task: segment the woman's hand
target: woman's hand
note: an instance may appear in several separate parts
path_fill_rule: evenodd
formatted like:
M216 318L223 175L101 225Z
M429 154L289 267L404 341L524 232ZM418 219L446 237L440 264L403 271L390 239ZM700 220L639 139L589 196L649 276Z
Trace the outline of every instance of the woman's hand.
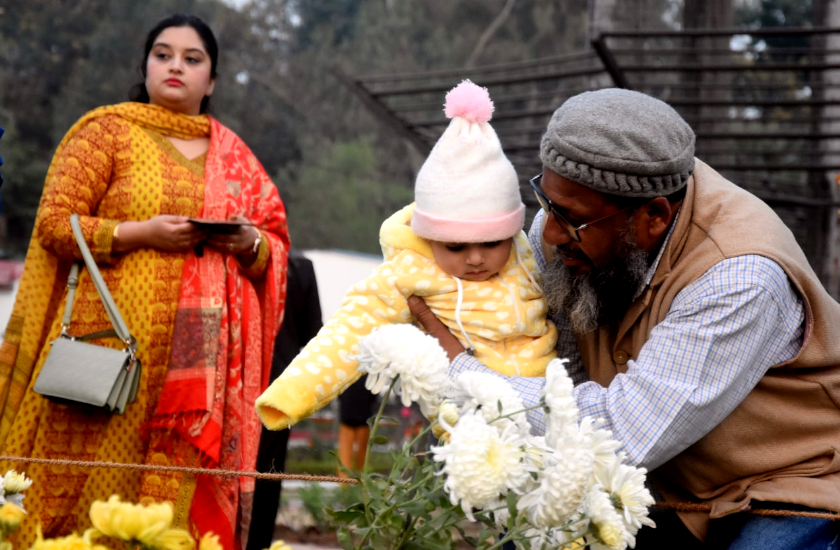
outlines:
M231 254L239 256L242 264L246 266L251 264L256 258L257 253L253 250L256 242L257 238L261 237L261 233L256 227L249 225L241 225L234 231L230 233L215 233L210 235L207 239L206 244L226 254ZM248 219L240 215L235 216L230 216L228 220L247 224L251 223Z
M115 252L123 252L142 247L148 247L171 252L185 252L191 250L199 243L207 238L206 230L198 228L195 224L189 222L187 216L167 215L158 215L148 220L142 221L127 221L119 224L112 247Z
M428 334L438 339L441 346L448 355L450 362L456 358L460 353L464 352L464 348L454 335L451 333L444 323L439 320L431 311L423 299L415 295L410 295L407 300L409 308L413 316L417 319Z

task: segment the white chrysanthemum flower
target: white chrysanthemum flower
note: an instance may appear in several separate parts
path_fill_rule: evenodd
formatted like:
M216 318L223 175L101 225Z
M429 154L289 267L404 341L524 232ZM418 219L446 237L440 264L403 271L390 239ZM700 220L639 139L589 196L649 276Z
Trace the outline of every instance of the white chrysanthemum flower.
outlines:
M483 417L475 414L461 416L456 426L451 429L449 444L432 448L435 461L444 463L441 472L447 477L444 486L453 504L459 503L469 519L474 520L472 508L482 509L495 502L496 498L512 490L519 493L520 488L530 477L530 471L523 459L525 442L513 425L501 431L487 424Z
M518 509L526 514L531 523L538 527L558 527L564 525L582 505L592 478L594 454L577 432L568 431L559 442L554 451L544 455L542 469L538 472L537 487L521 497L518 503Z
M528 433L530 429L526 414L523 410L525 407L520 396L505 379L489 373L471 372L465 372L458 375L453 388L448 397L461 405L462 414L468 414L474 412L480 414L493 426L501 430L512 424L516 425L523 435ZM498 419L504 415L512 415L508 418Z
M378 394L383 392L398 375L399 379L394 388L396 393L401 396L403 405L408 406L413 402L417 402L425 416L434 413L442 399L441 394L448 384L447 374L449 363L448 357L435 338L425 334L414 326L406 324L393 324L379 327L359 341L359 352L354 358L359 361L359 370L368 373L366 387L371 391Z
M612 438L612 431L603 428L605 422L601 419L594 419L587 417L582 419L579 428L582 437L587 440L587 444L593 451L595 455L595 467L596 471L601 471L609 469L617 462L622 462L625 454L617 452L621 445L618 441Z
M549 535L547 529L539 529L534 527L530 527L521 532L520 539L515 541L517 545L517 549L526 549L541 550L545 548L553 548L555 547L548 544Z
M636 538L628 532L620 515L614 507L610 496L600 485L596 484L588 491L585 501L585 506L591 523L595 530L595 535L600 543L610 550L624 550L628 544L634 547ZM598 547L594 543L593 548Z
M506 496L500 494L497 498L490 502L485 506L484 510L493 512L493 516L494 524L501 530L505 529L511 516L509 509L508 509Z
M534 527L525 530L522 534L522 541L518 541L520 548L539 550L543 550L548 548L555 549L562 549L571 548L580 549L587 548L583 537L590 522L586 519L582 519L562 528L543 528L539 529Z
M16 493L20 493L29 488L32 484L32 480L25 476L25 472L20 474L13 470L8 470L3 478L2 489L7 496Z
M2 504L9 503L13 504L20 508L20 509L25 511L23 504L23 500L25 496L23 493L15 493L4 497Z
M548 409L546 434L550 445L554 445L554 441L564 430L576 428L578 422L578 410L575 398L573 396L573 383L564 366L569 359L553 359L548 365L546 371L546 382L541 395Z
M617 461L605 470L596 470L596 480L610 496L612 502L620 515L629 534L633 537L643 525L655 527L655 523L648 516L650 506L654 504L654 499L645 485L646 470L621 463Z

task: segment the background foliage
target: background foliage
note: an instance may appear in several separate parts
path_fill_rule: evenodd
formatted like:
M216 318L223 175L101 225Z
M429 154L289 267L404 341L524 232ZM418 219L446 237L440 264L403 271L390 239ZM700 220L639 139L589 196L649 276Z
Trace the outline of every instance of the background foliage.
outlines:
M137 3L120 0L0 0L0 124L8 131L1 144L6 182L0 192L0 255L22 256L27 244L49 160L63 133L86 111L97 106L126 100L129 87L140 80L139 68L145 34L160 18L177 11L196 13L208 21L220 40L221 57L212 113L244 138L273 177L289 210L293 243L302 248L341 248L378 253L378 227L385 217L411 200L414 175L423 159L374 118L331 73L334 66L351 75L416 72L524 60L582 50L596 29L679 27L686 11L692 26L720 20L755 26L808 25L816 0L704 0L702 18L689 0L623 0L613 12L602 9L610 0L577 0L241 0L232 5L216 0L149 0Z

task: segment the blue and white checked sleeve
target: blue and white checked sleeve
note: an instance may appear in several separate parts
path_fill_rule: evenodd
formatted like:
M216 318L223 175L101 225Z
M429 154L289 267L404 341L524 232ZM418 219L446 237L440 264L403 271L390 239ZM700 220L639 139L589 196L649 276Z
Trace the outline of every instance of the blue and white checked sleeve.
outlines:
M802 302L779 265L764 257L748 255L722 261L677 295L666 318L655 327L636 361L628 363L628 372L617 376L607 389L594 382L583 382L574 389L581 415L603 418L627 453L630 463L653 470L700 439L730 414L754 387L770 367L793 358L802 346L804 315ZM537 404L543 379L514 378L510 380L528 404ZM475 359L462 355L453 362L451 373L469 370L492 372ZM531 414L533 433L545 432L544 418Z

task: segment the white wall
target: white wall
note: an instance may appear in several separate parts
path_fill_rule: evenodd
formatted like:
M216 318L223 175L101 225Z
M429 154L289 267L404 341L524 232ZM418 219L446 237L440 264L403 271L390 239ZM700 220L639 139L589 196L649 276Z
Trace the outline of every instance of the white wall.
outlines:
M351 285L368 277L378 265L382 263L382 258L377 256L342 250L304 250L303 254L313 262L319 293L323 320L326 321L338 311L344 296Z
M8 321L11 315L15 297L19 284L19 280L14 282L12 290L0 290L0 341L2 341Z

